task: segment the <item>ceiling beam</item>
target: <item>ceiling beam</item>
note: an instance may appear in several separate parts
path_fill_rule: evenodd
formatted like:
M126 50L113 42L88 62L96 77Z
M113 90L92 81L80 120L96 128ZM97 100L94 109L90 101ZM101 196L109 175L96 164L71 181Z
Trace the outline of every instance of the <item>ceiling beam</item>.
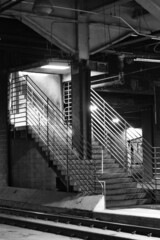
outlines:
M95 8L94 7L93 11L98 12L107 11L105 10L115 9L113 8L123 5L121 4L125 4L131 1L132 0L120 0L116 1L112 2L114 3L102 5L101 7Z
M145 9L153 16L159 20L160 20L160 1L158 0L146 0L148 1L144 0L137 0L135 1L139 4Z
M25 0L17 0L13 1L12 0L4 2L1 6L0 4L0 13L1 13L7 10L20 3Z

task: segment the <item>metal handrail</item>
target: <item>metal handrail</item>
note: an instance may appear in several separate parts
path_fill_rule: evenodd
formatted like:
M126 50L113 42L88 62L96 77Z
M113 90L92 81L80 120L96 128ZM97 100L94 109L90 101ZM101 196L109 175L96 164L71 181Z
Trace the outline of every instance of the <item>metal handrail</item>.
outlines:
M80 154L84 149L76 143L76 148L72 146L72 142L71 129L64 120L64 114L55 106L35 83L27 76L23 76L16 79L12 83L10 89L11 98L12 102L10 110L10 119L11 123L15 127L21 125L26 125L34 136L35 140L37 138L40 144L46 149L46 153L50 159L54 159L57 163L61 171L65 172L69 181L73 181L80 191L86 194L91 194L96 192L95 186L98 181L95 170L95 165L93 161L89 159L81 159ZM21 104L17 99L23 98L22 95L24 96L25 102ZM27 112L26 117L22 116L22 110ZM17 122L19 118L20 124L18 125ZM84 139L80 140L84 143ZM16 88L18 85L18 91ZM89 146L88 142L86 146Z
M91 111L91 116L92 122L91 120L93 136L98 140L116 160L124 169L130 175L151 195L155 201L155 197L153 194L155 187L153 178L150 175L150 167L148 161L144 164L143 163L142 157L145 157L145 159L149 160L154 157L154 150L150 144L137 132L133 133L128 133L126 129L133 127L115 111L98 93L91 89L91 105L94 106L95 111ZM128 145L131 138L137 139L140 138L142 139L143 152L140 154L133 145L133 150L136 155L136 159L138 168L132 167L133 163L132 164L133 159L131 149ZM119 123L114 125L113 121L113 117L119 119Z

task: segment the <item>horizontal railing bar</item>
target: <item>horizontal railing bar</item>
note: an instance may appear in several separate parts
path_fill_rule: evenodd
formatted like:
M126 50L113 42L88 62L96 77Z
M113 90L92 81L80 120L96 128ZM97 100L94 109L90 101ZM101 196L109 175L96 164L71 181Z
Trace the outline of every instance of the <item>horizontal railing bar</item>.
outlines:
M129 123L125 121L126 120L122 118L110 105L106 102L105 101L105 105L108 105L106 106L112 110L110 111L113 111L117 116L118 114L118 116L121 120L125 122L126 126L132 127ZM97 101L98 99L98 97L103 101L104 102L103 98L101 98L92 88L91 92L95 93L95 95L93 94L90 95L93 95L93 98L96 94L98 96L97 98L96 96ZM149 142L144 139L145 143L151 147L152 147ZM141 134L140 136L138 132L135 133L138 134L141 138Z

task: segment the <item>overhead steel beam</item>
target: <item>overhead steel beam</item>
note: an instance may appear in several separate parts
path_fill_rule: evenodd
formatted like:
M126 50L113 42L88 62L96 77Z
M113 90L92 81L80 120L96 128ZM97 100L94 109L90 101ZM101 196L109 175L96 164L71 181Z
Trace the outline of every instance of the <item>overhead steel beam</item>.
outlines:
M119 0L117 1L112 2L114 3L109 4L105 4L100 7L92 9L93 11L98 12L106 11L107 10L112 9L119 6L123 4L125 4L131 1L132 0Z
M137 0L135 1L139 4L145 9L153 16L157 19L160 20L160 1L158 0L146 0L148 1L144 0Z
M20 3L25 0L17 0L13 1L9 0L11 1L7 1L0 5L0 13L1 13L7 10Z

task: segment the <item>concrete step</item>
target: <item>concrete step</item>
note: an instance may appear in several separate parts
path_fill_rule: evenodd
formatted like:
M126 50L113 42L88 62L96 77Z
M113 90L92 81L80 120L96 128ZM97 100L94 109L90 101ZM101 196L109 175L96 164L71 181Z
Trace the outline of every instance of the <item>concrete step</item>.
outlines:
M102 150L103 152L103 154L107 154L111 156L109 152L108 154L107 148L101 147L103 146L98 147L96 146L92 146L92 154L102 154Z
M104 170L107 169L112 169L119 168L119 164L113 163L108 163L104 162L103 164L103 168ZM96 169L98 170L102 168L101 164L97 164L96 162ZM114 170L113 169L113 171L114 171Z
M82 165L79 164L75 165L69 165L68 167L68 171L72 171L73 170L78 171L76 170L83 171L81 172L85 174L92 173L94 172L94 168L92 167L88 168L87 169L85 165ZM60 165L58 167L59 170L63 169L63 167L64 166Z
M95 147L93 146L99 146L101 149L102 147L98 141L92 139L91 143L93 148Z
M97 153L93 153L95 154L92 154L92 159L94 159L101 160L102 158L102 154ZM107 153L105 154L103 154L103 158L104 160L111 159L112 159L111 155Z
M81 180L83 180L84 179L84 175L80 173L78 175L78 179ZM87 180L87 179L90 180L91 179L91 175L87 174L89 175L85 175L85 179ZM70 181L71 180L75 179L74 176L71 175L70 177ZM67 178L66 177L66 179L67 179Z
M110 189L108 190L107 188L106 195L107 196L116 195L127 194L136 193L140 193L144 191L143 189L139 188L134 188L136 187L132 188L129 187L127 188L128 187L121 189Z
M122 173L111 173L107 174L109 173L104 173L101 175L99 175L99 180L104 180L116 178L121 178L128 177L128 173L124 172Z
M103 175L108 175L114 173L124 173L124 169L123 168L115 167L116 168L104 169L103 171ZM97 172L98 174L98 171Z
M103 162L109 164L111 163L112 164L116 163L115 159L111 158L107 158L109 159L104 159ZM102 159L93 159L93 161L97 164L101 164L102 163Z
M107 179L105 182L106 185L110 184L121 183L126 183L133 182L133 179L131 177L127 177L125 178L119 178Z
M124 183L118 182L120 183L116 183L111 185L107 184L109 185L106 185L106 191L116 189L132 188L136 188L137 187L137 183L136 182Z
M128 206L141 205L147 204L151 203L151 199L150 198L147 198L143 199L135 199L129 200L115 201L111 200L113 201L106 201L106 208L111 208L124 207Z
M143 199L147 197L147 193L143 192L139 193L135 193L127 194L116 195L106 196L106 201L115 201L124 200L139 199Z

